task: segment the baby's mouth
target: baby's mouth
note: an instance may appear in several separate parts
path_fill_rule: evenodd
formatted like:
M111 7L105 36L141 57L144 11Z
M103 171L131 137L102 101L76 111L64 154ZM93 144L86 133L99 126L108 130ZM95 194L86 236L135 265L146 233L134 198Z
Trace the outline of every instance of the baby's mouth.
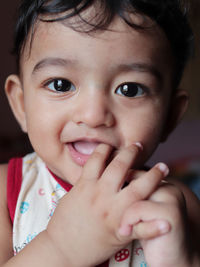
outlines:
M100 143L96 142L82 141L79 141L75 142L72 144L75 150L80 153L84 155L91 155L94 151L98 145Z
M77 141L70 143L68 143L68 146L69 152L73 161L77 164L81 166L84 166L87 161L92 153L93 153L96 148L99 144L99 142L83 140L79 140L81 141Z

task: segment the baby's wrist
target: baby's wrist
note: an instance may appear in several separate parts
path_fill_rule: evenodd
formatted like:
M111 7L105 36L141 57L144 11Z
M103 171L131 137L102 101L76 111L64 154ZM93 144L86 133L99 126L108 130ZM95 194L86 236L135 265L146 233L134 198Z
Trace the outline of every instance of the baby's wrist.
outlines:
M69 263L71 262L67 261L67 256L64 254L62 252L54 241L51 237L51 236L47 230L45 230L40 234L40 238L42 238L43 243L46 248L46 251L48 251L48 256L46 257L50 260L48 261L54 262L57 266L61 267L65 267L67 262L70 264L68 264L66 265L72 267L74 266Z
M64 243L61 240L59 243L59 240L54 238L54 233L52 236L51 230L53 229L47 230L46 229L43 233L45 236L45 238L48 243L49 255L55 254L54 255L54 262L56 262L56 265L60 267L67 267L65 266L74 267L92 267L84 263L79 261L80 257L77 257L77 251L74 252L70 250L69 246L66 239Z

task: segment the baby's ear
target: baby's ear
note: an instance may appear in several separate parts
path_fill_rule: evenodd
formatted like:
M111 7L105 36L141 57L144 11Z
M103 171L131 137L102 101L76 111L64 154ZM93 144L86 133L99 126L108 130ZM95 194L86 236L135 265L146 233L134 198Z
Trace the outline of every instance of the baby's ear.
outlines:
M5 90L9 103L14 114L21 127L24 132L27 132L26 121L26 119L24 107L24 94L22 86L20 79L17 75L9 75L5 83Z
M162 139L161 137L161 142L167 141L166 140L171 132L172 132L177 125L179 123L187 109L188 105L189 97L188 93L185 90L179 89L174 93L173 94L171 100L171 104L169 107L168 115L164 129Z

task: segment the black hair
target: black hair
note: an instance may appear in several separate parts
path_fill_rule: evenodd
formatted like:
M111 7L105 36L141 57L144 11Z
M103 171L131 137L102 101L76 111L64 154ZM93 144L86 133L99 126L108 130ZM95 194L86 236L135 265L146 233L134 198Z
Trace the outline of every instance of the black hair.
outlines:
M106 30L116 15L122 18L129 26L139 30L145 29L145 25L139 25L134 23L129 15L133 13L142 15L144 18L146 17L157 23L165 33L171 45L176 64L175 86L177 86L180 81L184 68L193 51L194 45L193 34L187 18L188 13L187 2L183 0L22 0L20 7L15 32L14 53L17 57L17 64L19 69L20 56L30 32L34 33L34 26L37 20L40 20L50 22L65 20L75 16L79 16L81 24L71 25L75 30L87 32L94 32L102 30ZM95 5L99 6L96 15L93 19L82 16L82 12Z

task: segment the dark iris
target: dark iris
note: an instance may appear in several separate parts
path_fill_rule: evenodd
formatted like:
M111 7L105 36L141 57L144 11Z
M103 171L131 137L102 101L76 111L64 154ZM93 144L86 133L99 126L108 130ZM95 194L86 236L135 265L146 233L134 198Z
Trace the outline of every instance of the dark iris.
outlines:
M123 85L122 85L117 89L118 93L127 97L132 97L139 96L143 94L143 89L138 84L134 83L128 83Z
M70 81L62 79L57 79L59 80L56 80L52 83L54 83L54 87L56 91L65 92L71 90L72 85Z

